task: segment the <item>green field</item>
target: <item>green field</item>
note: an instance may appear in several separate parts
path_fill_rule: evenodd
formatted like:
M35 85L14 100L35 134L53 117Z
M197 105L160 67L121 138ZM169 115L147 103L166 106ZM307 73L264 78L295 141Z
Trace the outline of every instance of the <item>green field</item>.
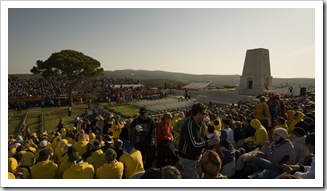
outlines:
M40 117L43 113L44 129L50 132L57 129L57 125L60 117L62 117L65 125L65 127L69 128L73 127L75 116L81 116L84 112L88 105L73 105L72 115L68 118L68 107L61 107L60 109L56 107L31 108L26 110L23 110L21 114L17 114L15 110L9 110L9 114L13 114L8 120L8 135L16 135L24 119L26 113L29 113L26 121L26 125L30 128L31 132L39 132L40 128ZM104 103L99 105L100 109L107 113L112 113L116 115L121 115L124 119L126 116L131 117L135 116L138 113L139 109L130 105L124 105L118 106L114 105L110 106Z

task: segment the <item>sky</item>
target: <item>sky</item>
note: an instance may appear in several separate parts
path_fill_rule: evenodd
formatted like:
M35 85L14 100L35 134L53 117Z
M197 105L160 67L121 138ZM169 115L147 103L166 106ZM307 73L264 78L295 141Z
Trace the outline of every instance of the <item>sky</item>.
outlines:
M265 48L269 50L271 74L274 78L296 78L300 77L315 78L315 8L309 8L100 8L91 9L71 8L9 8L8 13L8 74L15 74L30 73L30 69L35 65L37 60L47 60L52 53L67 49L79 51L98 60L106 71L129 69L142 70L158 70L194 74L241 75L247 49Z

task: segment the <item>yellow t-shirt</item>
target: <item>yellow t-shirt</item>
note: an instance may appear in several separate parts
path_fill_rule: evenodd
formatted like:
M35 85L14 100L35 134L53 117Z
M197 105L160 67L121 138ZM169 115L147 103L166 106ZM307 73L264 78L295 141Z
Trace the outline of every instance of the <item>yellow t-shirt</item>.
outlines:
M123 174L124 170L124 166L122 162L117 161L113 163L107 163L100 167L98 169L96 172L96 179L122 179Z
M142 157L142 155L140 151L133 148L128 155L124 153L120 158L119 161L123 163L124 164L125 178L129 178L132 175L136 173L144 171L144 167Z

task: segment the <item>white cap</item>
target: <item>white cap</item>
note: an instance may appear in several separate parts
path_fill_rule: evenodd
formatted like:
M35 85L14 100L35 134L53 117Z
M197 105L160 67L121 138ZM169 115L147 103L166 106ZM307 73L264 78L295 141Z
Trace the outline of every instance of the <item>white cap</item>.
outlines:
M46 147L47 145L47 141L44 140L40 142L39 145L41 147Z

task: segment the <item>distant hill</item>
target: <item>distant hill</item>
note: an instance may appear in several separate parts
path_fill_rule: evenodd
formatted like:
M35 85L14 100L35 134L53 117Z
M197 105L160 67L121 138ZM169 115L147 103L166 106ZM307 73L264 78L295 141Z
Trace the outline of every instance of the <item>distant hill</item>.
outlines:
M218 86L229 85L234 86L240 83L240 75L200 75L181 73L170 72L162 71L133 70L125 70L105 71L103 76L110 78L129 78L142 80L157 79L170 80L180 82L184 84L187 84L191 82L208 82L212 81L211 86ZM307 86L315 84L315 78L273 78L272 82L274 86L289 84L296 85Z
M145 85L148 85L154 87L162 88L165 83L170 87L173 86L177 88L187 84L191 82L208 82L212 81L211 86L226 86L224 85L234 86L240 83L240 75L199 75L182 73L170 72L155 70L157 71L139 70L135 70L128 69L124 70L106 71L99 78L123 78L136 79ZM315 85L315 78L273 78L272 82L274 86L281 86L286 84L290 84L294 86L306 86ZM26 78L32 76L34 74L18 74L14 76Z

